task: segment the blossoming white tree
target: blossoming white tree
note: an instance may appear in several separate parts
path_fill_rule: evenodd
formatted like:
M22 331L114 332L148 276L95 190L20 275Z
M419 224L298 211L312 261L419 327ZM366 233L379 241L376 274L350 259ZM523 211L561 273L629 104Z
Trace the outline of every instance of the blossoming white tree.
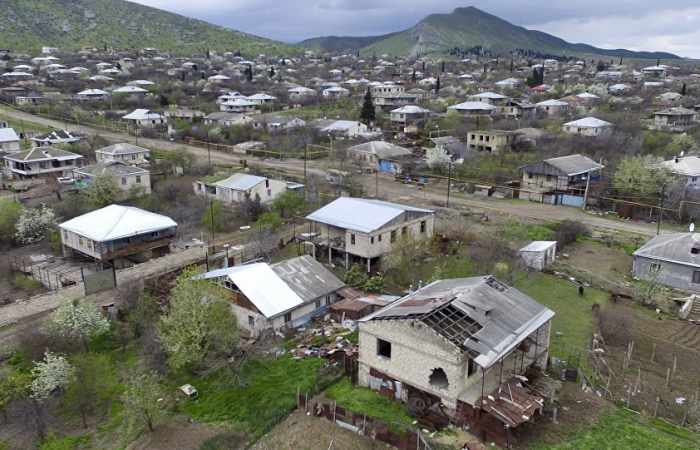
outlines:
M426 150L426 160L427 164L430 169L434 169L443 170L451 161L451 157L443 147L434 147Z
M16 226L15 239L22 244L30 244L38 242L45 238L49 229L55 225L56 219L54 210L43 204L36 208L25 208L17 221Z
M76 300L63 304L52 314L50 325L50 331L61 336L81 341L87 352L87 344L90 339L108 332L110 328L110 324L100 313L95 306Z
M33 379L30 386L30 397L36 400L41 401L45 400L56 390L64 387L68 385L73 375L73 369L65 357L46 351L44 360L35 362L31 373Z

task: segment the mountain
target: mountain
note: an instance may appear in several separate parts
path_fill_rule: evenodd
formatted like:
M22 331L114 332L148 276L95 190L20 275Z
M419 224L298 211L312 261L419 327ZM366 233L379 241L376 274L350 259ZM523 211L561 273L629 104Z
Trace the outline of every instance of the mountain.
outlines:
M531 50L542 54L561 55L595 55L615 57L675 59L679 56L663 52L638 52L621 49L611 50L598 48L584 44L574 44L546 33L527 29L510 23L502 19L473 7L456 8L451 14L431 14L409 29L387 35L363 38L317 38L304 41L302 45L310 42L328 51L341 48L348 50L360 50L362 54L388 54L396 56L412 56L448 53L452 49L456 48L465 50L479 46L496 54L505 54L516 49Z
M317 50L329 52L355 51L383 40L390 38L393 34L385 34L387 35L362 37L340 36L328 36L308 39L301 42L298 45L311 50Z
M239 50L246 55L262 53L279 54L292 52L292 47L278 42L218 26L172 13L123 0L2 0L3 18L0 22L0 47L23 51L37 50L42 46L50 46L65 49L74 49L86 46L95 47L135 48L154 47L168 51L183 53L206 50L233 51Z

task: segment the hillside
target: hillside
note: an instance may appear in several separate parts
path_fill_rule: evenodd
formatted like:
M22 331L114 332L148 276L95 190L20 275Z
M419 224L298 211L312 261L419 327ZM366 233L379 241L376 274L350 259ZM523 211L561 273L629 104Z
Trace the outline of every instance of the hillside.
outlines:
M443 54L454 48L467 49L479 46L496 54L505 54L515 49L533 50L542 53L556 55L582 55L621 56L637 58L655 58L672 59L678 56L663 52L636 52L622 49L614 50L601 49L585 44L573 44L546 33L527 29L513 24L473 7L456 8L451 14L434 14L427 17L414 26L406 30L381 37L370 38L373 42L361 48L362 54L388 54L398 56L411 56L437 54ZM335 38L331 42L335 48L352 48L353 43L361 42L358 38L354 38L346 44ZM325 42L321 37L307 41L319 44Z
M22 51L36 50L43 46L52 46L67 49L79 48L84 46L126 48L155 47L164 50L184 53L209 49L216 50L239 50L245 54L269 53L273 54L290 52L292 47L278 42L213 25L203 21L122 0L2 0L4 16L0 23L0 46Z
M301 42L298 45L311 50L317 50L331 52L355 51L391 37L393 34L385 34L387 35L361 37L343 36L328 36L308 39Z

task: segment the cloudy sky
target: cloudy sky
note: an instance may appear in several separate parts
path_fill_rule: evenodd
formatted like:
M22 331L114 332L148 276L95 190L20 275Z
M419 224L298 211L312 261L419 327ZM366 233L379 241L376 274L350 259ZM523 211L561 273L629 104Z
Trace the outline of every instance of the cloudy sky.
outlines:
M669 51L687 57L700 58L700 5L698 0L587 0L562 1L544 0L472 0L472 5L519 25L551 33L572 42L582 42L605 48L625 48L639 50ZM131 0L143 4L168 10L239 30L275 39L291 42L323 35L371 35L399 31L413 25L428 14L450 12L456 7L470 5L459 1L437 0L427 2L423 0L289 0L234 0L226 2L219 0Z

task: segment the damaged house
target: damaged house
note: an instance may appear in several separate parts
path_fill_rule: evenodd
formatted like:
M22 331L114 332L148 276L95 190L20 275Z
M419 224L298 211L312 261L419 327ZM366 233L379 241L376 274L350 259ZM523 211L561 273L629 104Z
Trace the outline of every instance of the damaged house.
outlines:
M359 321L359 383L406 402L413 413L419 417L437 414L459 426L467 426L483 439L508 447L517 438L515 432L519 426L534 419L543 406L543 398L534 387L536 381L523 376L532 368L544 369L547 363L551 321L555 313L516 289L502 283L490 275L470 278L438 280L412 293Z
M313 318L325 314L330 306L338 300L338 291L346 285L321 264L310 256L305 255L273 264L255 263L230 267L211 271L197 277L212 280L232 292L232 309L237 318L239 327L253 337L257 337L266 330L281 330L301 326Z

